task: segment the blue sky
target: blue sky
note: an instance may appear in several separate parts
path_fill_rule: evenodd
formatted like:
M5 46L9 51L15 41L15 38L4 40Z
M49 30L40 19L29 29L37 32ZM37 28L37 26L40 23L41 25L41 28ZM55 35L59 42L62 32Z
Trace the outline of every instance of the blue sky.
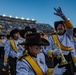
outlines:
M19 18L24 17L26 20L26 18L33 19L37 20L37 23L47 23L51 25L52 27L54 23L54 21L62 20L61 19L61 18L53 14L55 12L54 7L59 7L59 5L62 9L67 18L69 18L72 23L74 26L75 28L76 26L76 18L75 20L76 16L76 0L0 0L0 15L6 14L4 15L10 16L10 15L14 17L18 16Z

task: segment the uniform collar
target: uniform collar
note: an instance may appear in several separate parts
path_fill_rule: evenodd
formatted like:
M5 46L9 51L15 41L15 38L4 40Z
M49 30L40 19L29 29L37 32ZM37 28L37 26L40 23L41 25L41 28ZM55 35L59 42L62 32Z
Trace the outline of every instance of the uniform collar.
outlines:
M28 50L28 54L33 57L36 58L37 58L37 55L29 51Z

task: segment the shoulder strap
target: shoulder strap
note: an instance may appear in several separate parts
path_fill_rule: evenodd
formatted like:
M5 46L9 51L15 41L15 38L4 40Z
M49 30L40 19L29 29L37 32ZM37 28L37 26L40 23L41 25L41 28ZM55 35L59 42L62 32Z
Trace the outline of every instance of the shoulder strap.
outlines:
M17 48L13 39L12 40L11 38L10 43L13 49L16 53L18 52Z
M65 47L64 44L63 46L59 40L57 35L55 34L52 35L53 40L57 42L60 46L62 50L68 50L68 51L73 49L70 47Z
M36 75L43 75L43 73L41 69L37 63L35 61L30 55L28 55L23 59L27 60L27 61L30 65L34 71Z

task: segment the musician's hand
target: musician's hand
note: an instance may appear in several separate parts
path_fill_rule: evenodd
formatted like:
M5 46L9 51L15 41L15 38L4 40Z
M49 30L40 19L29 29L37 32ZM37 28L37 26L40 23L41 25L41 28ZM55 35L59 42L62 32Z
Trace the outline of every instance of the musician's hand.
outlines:
M5 62L2 64L6 67L8 64L9 63Z
M64 15L60 7L59 8L55 8L53 9L57 12L55 13L54 14L58 16L63 17Z
M76 67L76 63L74 63L75 68Z
M59 49L54 49L53 51L53 55L56 56L60 54L61 52L61 50Z
M74 75L76 75L76 72L74 72Z
M66 70L66 68L65 67L59 68L58 69L59 64L57 64L54 68L53 73L54 71L54 75L63 75L63 74Z

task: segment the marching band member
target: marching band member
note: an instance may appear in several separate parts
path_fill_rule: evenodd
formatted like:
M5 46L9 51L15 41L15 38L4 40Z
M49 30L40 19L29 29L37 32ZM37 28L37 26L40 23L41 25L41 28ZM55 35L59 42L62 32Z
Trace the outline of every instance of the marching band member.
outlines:
M32 28L31 30L30 26L26 26L25 29L21 30L20 31L20 35L24 40L25 42L26 35L32 33Z
M73 36L73 28L74 28L70 21L69 21L63 13L60 7L58 9L54 8L57 13L53 13L56 15L61 17L64 21L64 26L66 27L67 33L70 38ZM74 65L72 66L74 66L73 69L74 67L74 72L76 72L76 57L75 48L73 46L75 45L71 43L72 44L72 48L73 48L71 52L71 54L72 60ZM72 69L72 71L73 71L73 70Z
M16 75L16 61L18 57L17 54L21 48L22 51L23 47L20 45L21 46L17 46L17 44L22 42L24 41L19 40L19 35L20 37L19 32L19 30L17 29L13 29L10 33L10 37L11 37L6 43L4 49L5 49L4 62L4 66L7 66L9 63L11 74L12 75Z
M75 54L76 52L76 28L74 28L73 31L72 42L74 46L75 50Z
M45 59L44 54L39 50L41 50L41 46L48 46L49 44L49 42L45 39L41 38L40 34L38 33L30 33L32 34L27 34L26 37L26 41L20 44L20 45L24 45L27 46L25 50L28 50L27 54L26 54L19 58L19 60L17 62L17 70L15 71L17 71L16 75L54 75L52 74L57 75L62 75L65 71L67 69L63 68L59 69L57 64L56 67L54 69L50 68L52 69L47 68L45 61Z
M57 21L54 23L55 31L56 29L56 34L53 34L53 35L49 37L50 47L49 45L45 51L45 53L49 55L50 57L54 57L52 55L56 56L59 55L59 49L57 49L53 50L53 45L55 41L57 42L60 47L60 49L65 57L65 58L68 62L72 62L70 63L66 65L65 64L66 70L66 72L62 75L74 75L73 62L75 65L76 61L76 58L75 51L72 45L71 41L72 31L73 33L72 29L73 31L73 27L71 23L69 23L71 22L67 20L67 19L61 10L60 6L58 9L54 8L56 12L56 13L53 14L60 16L64 21ZM59 61L55 58L54 59L54 64L56 65Z
M3 39L3 35L0 35L0 58L4 58L4 46L7 40L4 38Z
M71 40L73 47L75 50L75 55L76 53L76 28L73 28L73 35ZM75 67L74 69L75 71L75 75L76 73L76 64L75 64L74 68Z

